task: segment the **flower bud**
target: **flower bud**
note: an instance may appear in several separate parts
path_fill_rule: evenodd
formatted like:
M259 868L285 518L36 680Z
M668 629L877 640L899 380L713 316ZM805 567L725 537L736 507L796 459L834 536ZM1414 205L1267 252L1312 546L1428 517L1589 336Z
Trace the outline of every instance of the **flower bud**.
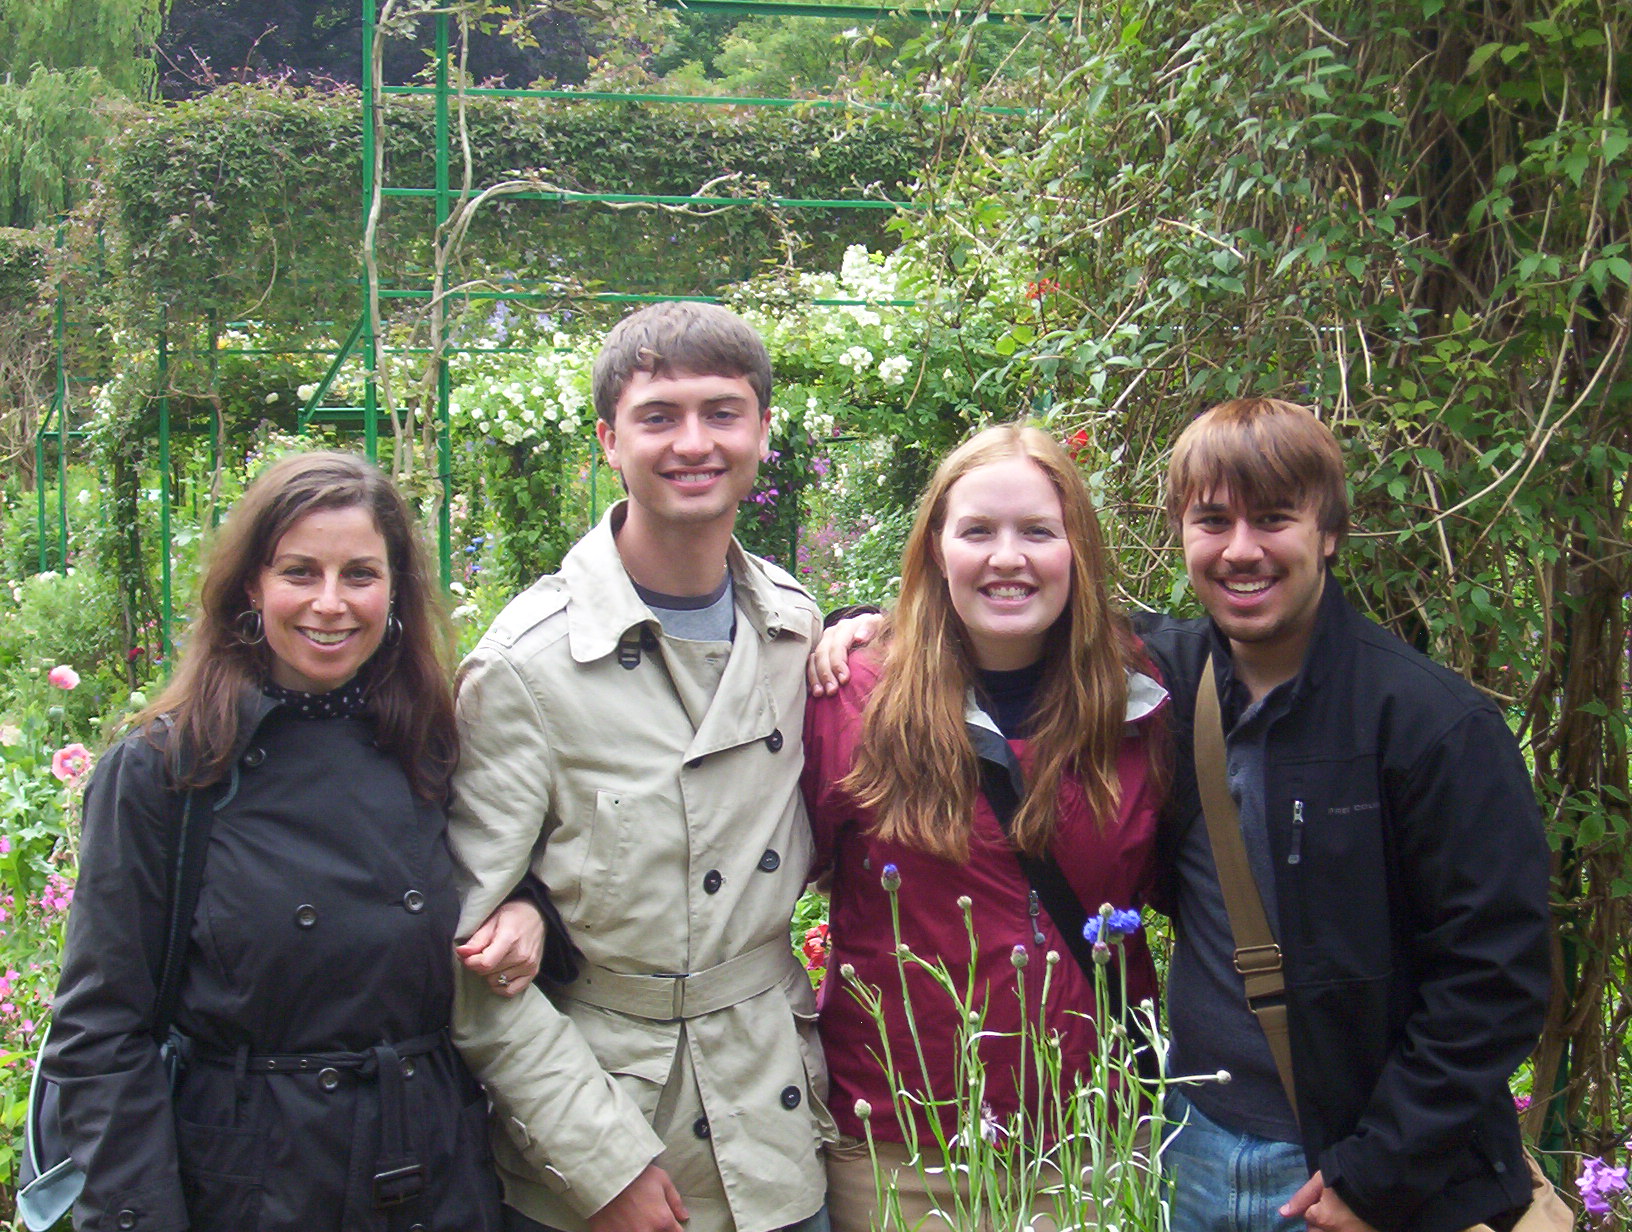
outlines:
M882 887L888 892L893 893L897 891L901 884L901 877L898 867L893 863L887 863L882 870L881 883Z
M972 908L972 899L967 895L962 895L956 900L956 904L961 912L967 912Z
M1221 1084L1228 1084L1232 1079L1231 1073L1227 1070L1220 1069L1215 1076L1215 1081Z
M845 963L840 966L839 972L841 977L846 980L852 980L856 977L856 972L852 963Z
M1053 967L1059 963L1060 957L1058 951L1051 949L1045 954L1045 961L1049 967Z
M1109 945L1103 941L1096 941L1092 947L1093 959L1096 964L1103 966L1108 965L1111 959L1111 954Z
M856 1099L854 1107L854 1113L858 1120L865 1122L870 1118L872 1110L869 1102L864 1099Z
M1016 944L1011 951L1011 963L1017 969L1023 969L1028 965L1029 957L1023 945Z

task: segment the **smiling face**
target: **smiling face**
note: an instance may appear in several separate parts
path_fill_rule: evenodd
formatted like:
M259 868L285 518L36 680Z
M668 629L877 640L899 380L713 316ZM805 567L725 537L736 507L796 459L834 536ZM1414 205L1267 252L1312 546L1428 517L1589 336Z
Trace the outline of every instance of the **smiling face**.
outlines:
M391 598L391 577L387 545L367 507L361 506L316 510L296 520L276 544L271 558L247 588L251 604L261 611L267 645L272 655L271 680L280 686L305 692L328 692L350 681L377 650L383 636Z
M1060 496L1044 471L1028 458L1016 456L974 467L947 490L944 522L935 540L935 557L945 579L951 603L968 636L977 667L988 670L1017 670L1041 658L1047 633L1064 611L1071 592L1072 549L1065 532Z
M616 403L612 424L599 420L596 431L610 465L621 473L631 504L625 529L637 534L733 523L738 505L752 490L759 463L769 449L769 412L760 412L758 397L747 378L676 373L658 377L640 370L629 379Z
M1325 578L1326 561L1337 549L1336 535L1319 529L1316 512L1309 502L1248 509L1228 492L1209 491L1191 502L1182 515L1183 551L1189 578L1199 600L1232 644L1233 656L1270 687L1297 673L1312 634Z

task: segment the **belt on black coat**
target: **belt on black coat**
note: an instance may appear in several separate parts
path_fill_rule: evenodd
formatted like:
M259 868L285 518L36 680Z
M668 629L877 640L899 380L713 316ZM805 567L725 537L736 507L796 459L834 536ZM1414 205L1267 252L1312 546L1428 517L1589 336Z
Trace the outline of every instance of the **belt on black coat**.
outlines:
M367 1154L362 1100L354 1104L352 1144L352 1183L347 1185L347 1208L354 1206L366 1192L376 1210L397 1206L418 1197L425 1190L425 1169L409 1147L409 1116L404 1081L414 1073L411 1058L452 1046L446 1028L435 1032L358 1051L333 1051L305 1054L252 1054L246 1048L230 1051L192 1044L187 1060L233 1070L239 1074L314 1074L325 1091L337 1089L343 1072L352 1073L357 1081L376 1081L380 1089L379 1139L375 1151L372 1178L358 1171ZM343 1226L355 1226L348 1217Z

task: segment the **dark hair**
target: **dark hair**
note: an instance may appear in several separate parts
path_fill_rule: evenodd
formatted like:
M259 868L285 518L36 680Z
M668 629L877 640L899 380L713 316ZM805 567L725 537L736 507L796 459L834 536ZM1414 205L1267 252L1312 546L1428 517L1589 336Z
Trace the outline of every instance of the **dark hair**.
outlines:
M365 666L378 746L398 759L418 796L441 800L458 755L449 675L454 641L407 504L390 480L371 463L353 454L325 451L289 455L265 469L248 487L216 535L200 587L198 603L179 668L160 696L136 721L145 724L167 714L174 728L167 755L178 788L204 787L225 777L239 739L239 702L246 690L258 687L271 674L272 654L264 640L247 645L239 634L240 621L251 608L248 587L271 561L280 540L299 519L319 510L367 508L387 547L393 607L402 635L382 644Z
M676 372L693 375L715 375L746 379L755 392L761 414L769 408L772 384L771 361L762 339L745 321L718 305L692 301L671 301L648 305L620 320L607 335L594 363L592 374L593 399L598 417L613 427L616 405L636 371L658 376Z
M1320 532L1333 535L1336 547L1341 545L1349 529L1349 512L1342 450L1332 432L1307 407L1270 397L1228 400L1203 413L1183 431L1176 442L1169 468L1165 508L1171 525L1177 529L1191 503L1212 493L1226 491L1249 508L1267 509L1282 505L1312 505Z

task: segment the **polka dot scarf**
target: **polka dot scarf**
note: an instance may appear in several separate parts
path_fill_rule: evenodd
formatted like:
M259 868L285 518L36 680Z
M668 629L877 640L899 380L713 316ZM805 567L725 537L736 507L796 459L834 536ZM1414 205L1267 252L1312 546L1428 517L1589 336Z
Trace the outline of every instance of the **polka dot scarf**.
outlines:
M268 681L262 684L262 690L267 696L283 705L292 716L299 718L323 719L360 717L367 712L367 684L360 675L344 685L331 691L311 693L288 689Z

